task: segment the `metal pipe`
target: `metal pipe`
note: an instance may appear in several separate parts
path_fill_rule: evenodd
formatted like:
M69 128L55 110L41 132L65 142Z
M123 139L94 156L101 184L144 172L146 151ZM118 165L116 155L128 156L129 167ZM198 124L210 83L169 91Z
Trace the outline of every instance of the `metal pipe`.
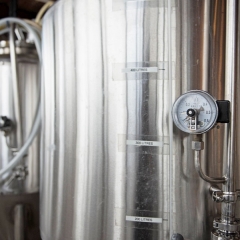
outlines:
M226 183L223 186L223 192L235 192L235 178L234 174L235 164L235 128L235 114L236 108L235 95L236 87L235 83L236 79L236 43L236 33L237 11L237 0L227 0L227 9L226 22L227 26L226 33L226 53L225 76L225 99L231 101L231 110L230 123L226 127L225 133L226 135L226 155L223 161L223 174L227 179ZM226 203L222 202L222 220L227 221L235 221L235 209L236 203Z
M22 130L21 115L20 106L19 87L18 70L17 65L16 48L15 44L14 33L15 27L13 23L11 23L10 26L10 32L9 36L10 40L10 57L11 61L12 77L13 90L14 100L15 124L16 132L16 146L13 146L13 148L19 149L22 145Z
M14 211L14 240L25 240L24 225L24 205L20 204L19 204L15 206Z
M195 149L194 154L195 168L201 178L205 181L211 183L224 183L226 182L226 178L224 177L220 177L216 178L210 177L204 174L201 167L200 160L200 151L196 151Z
M211 1L207 0L205 0L204 3L204 8L203 27L202 52L201 50L202 58L202 67L201 72L200 70L202 84L201 89L207 91L208 91L209 71L208 72L209 66L209 41L210 15L210 5Z

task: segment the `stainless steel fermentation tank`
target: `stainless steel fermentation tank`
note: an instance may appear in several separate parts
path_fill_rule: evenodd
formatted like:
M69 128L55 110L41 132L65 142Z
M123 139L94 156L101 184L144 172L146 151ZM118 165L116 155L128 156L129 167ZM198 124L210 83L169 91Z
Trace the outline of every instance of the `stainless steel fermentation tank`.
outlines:
M40 75L39 63L36 50L33 44L23 39L15 41L15 35L14 30L23 31L12 26L5 27L6 32L10 32L10 40L1 40L6 37L1 36L0 47L0 128L0 166L1 172L6 168L22 147L30 134L36 115L39 103L40 95ZM0 182L0 190L1 194L0 199L0 239L12 239L16 240L31 239L39 239L38 220L39 215L38 211L39 201L39 148L40 142L38 136L34 141L18 165L13 169L4 174L1 173ZM12 58L12 52L14 52L14 58Z
M43 70L44 74L43 91L43 102L41 193L41 235L43 240L83 239L88 240L98 239L107 240L156 239L163 240L172 238L173 234L179 233L187 240L196 240L211 239L211 231L214 217L221 215L220 205L212 201L209 192L210 185L199 178L195 170L190 136L177 130L173 125L170 113L173 101L181 94L192 89L206 90L217 99L224 99L226 87L238 78L238 69L225 70L228 63L238 64L238 47L232 52L227 51L228 27L231 25L236 34L238 26L238 1L232 0L158 0L139 1L117 0L61 0L45 16L43 24ZM204 172L212 176L222 176L223 158L225 153L224 134L224 126L220 125L204 135L205 147L202 159ZM236 149L236 169L239 169L239 155ZM233 17L229 19L229 9L235 9ZM238 128L234 139L235 144L240 135ZM239 186L239 174L235 179Z
M17 41L16 45L18 72L19 77L18 81L20 114L21 118L18 123L15 112L13 82L12 78L13 78L10 56L10 47L8 41L0 41L0 60L1 88L0 115L6 117L12 121L14 126L12 131L2 134L1 142L0 146L1 150L1 168L4 168L16 154L28 137L36 115L40 97L40 85L39 76L40 72L38 64L38 57L34 45L23 41ZM1 192L6 193L29 193L38 192L39 188L39 162L38 164L39 156L39 139L36 139L30 148L22 163L17 167L22 175L22 179L10 177L3 185ZM21 129L21 139L17 138L18 129Z

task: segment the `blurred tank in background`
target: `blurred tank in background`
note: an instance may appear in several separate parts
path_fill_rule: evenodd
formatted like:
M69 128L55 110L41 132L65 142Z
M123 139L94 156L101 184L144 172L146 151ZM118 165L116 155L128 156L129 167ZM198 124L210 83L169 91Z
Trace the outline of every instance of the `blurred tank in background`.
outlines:
M0 165L1 173L0 190L1 194L0 199L0 239L7 239L21 240L30 239L40 239L38 226L39 226L39 154L40 141L39 134L27 151L15 167L7 171L5 171L22 149L23 145L27 141L34 126L39 106L40 96L40 73L39 60L35 46L32 41L30 36L24 28L9 22L4 30L9 37L9 41L3 36L0 42L0 126L1 133L0 142Z

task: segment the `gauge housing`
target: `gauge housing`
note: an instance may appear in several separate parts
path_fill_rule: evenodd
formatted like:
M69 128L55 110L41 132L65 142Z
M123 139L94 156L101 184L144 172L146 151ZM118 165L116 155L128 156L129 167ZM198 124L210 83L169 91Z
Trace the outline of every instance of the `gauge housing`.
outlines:
M216 100L208 93L204 91L200 90L191 90L182 95L177 99L173 105L172 110L172 114L173 120L176 126L181 130L187 133L194 134L201 134L206 132L210 130L216 123L218 116L218 106ZM194 114L191 112L194 111Z

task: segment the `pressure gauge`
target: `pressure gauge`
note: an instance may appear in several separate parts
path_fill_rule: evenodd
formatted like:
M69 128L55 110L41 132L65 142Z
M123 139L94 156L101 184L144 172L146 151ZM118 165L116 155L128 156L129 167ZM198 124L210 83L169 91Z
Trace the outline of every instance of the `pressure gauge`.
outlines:
M215 124L217 120L218 116L218 106L216 101L211 95L204 91L198 90L192 90L180 96L175 102L172 109L172 114L173 120L176 126L181 130L188 133L195 134L201 134L206 132L212 128Z

